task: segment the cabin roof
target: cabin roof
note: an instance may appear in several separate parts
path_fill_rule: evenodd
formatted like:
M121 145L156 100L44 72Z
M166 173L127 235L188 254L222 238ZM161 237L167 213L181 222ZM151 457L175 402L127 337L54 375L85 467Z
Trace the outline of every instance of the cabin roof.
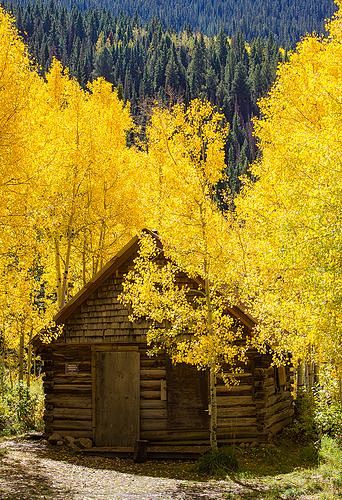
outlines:
M66 305L59 310L54 319L57 324L63 324L84 301L108 278L123 264L138 251L139 237L135 236L83 287ZM242 306L234 306L227 308L227 312L242 322L248 329L252 329L255 324L255 320L244 310ZM158 239L158 237L155 232L149 231L148 232ZM195 281L201 282L201 278Z

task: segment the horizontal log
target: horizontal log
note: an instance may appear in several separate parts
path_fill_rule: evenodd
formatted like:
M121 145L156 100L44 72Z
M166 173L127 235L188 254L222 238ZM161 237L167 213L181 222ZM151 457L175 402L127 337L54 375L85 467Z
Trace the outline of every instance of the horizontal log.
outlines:
M294 413L294 409L290 407L291 408L286 408L279 412L267 418L265 427L268 428L272 426L276 423L284 419L292 417Z
M152 431L157 430L155 431L166 430L167 428L167 419L165 418L163 419L155 419L151 420L147 419L142 419L140 424L140 428L142 432L145 431Z
M241 406L254 405L254 401L253 400L252 395L246 396L240 396L218 395L217 398L217 403L219 407L224 407Z
M161 380L141 380L140 384L141 390L147 389L149 390L160 391L161 385Z
M274 378L270 378L266 379L266 380L264 384L264 387L270 388L274 388L275 386L275 382Z
M74 348L72 344L68 344L68 352L58 352L56 349L53 353L53 360L55 365L62 362L73 362L77 361L82 363L90 360L91 354L90 348L83 350L81 344Z
M216 390L218 395L224 394L225 395L233 394L236 395L245 395L245 393L249 393L252 391L253 387L252 385L240 384L236 386L232 386L218 385L216 386Z
M278 392L272 395L267 398L267 406L271 406L276 403L283 401L292 401L292 397L290 392L284 391L280 391L282 392Z
M267 417L279 412L280 411L286 408L292 408L293 406L290 400L286 400L284 401L280 401L270 406L267 406Z
M63 376L55 374L53 380L54 384L57 385L57 384L64 385L71 385L69 384L76 385L90 385L92 382L92 378L90 373L84 374L80 374L80 373L76 375L65 375Z
M91 384L54 384L53 387L54 392L73 392L71 393L80 392L88 392L92 390Z
M55 419L59 419L64 420L62 419L71 420L91 420L92 416L92 412L91 409L84 409L76 408L78 409L70 408L54 408L52 413L54 418Z
M46 395L46 403L51 404L58 408L69 408L84 409L88 409L92 407L92 401L91 397L70 396L60 395L52 393Z
M277 434L288 425L292 423L293 418L294 417L290 416L274 424L268 429L271 435L275 435Z
M147 399L160 400L161 395L161 391L154 391L142 390L140 394L141 399Z
M218 418L231 417L251 417L256 415L256 409L254 405L252 406L247 406L243 407L237 406L232 408L224 407L218 407Z
M237 437L235 438L250 436L257 437L259 433L257 428L256 426L247 427L246 428L242 427L238 428L235 430L230 427L219 427L217 433L218 437Z
M218 426L219 428L226 427L236 428L241 427L245 427L252 426L257 424L257 420L256 417L252 417L248 418L244 417L239 417L235 418L219 418L218 421Z
M152 369L144 369L140 370L140 376L141 380L146 380L165 379L166 377L166 370L164 369L154 369L150 368Z
M141 398L140 403L140 408L143 409L147 409L151 408L152 409L161 408L165 408L167 407L167 403L166 401L156 400L142 400Z
M269 398L273 395L277 394L276 387L274 386L270 387L266 387L264 388L264 392L266 397Z
M167 418L167 409L165 408L159 408L155 409L141 409L140 411L140 415L142 420L147 419L160 419Z
M195 440L208 439L209 434L209 430L195 431L183 430L179 430L175 430L143 431L142 430L140 435L141 439L153 440L154 442L159 441L173 441L186 440L190 441Z
M90 420L60 420L54 419L53 424L53 428L56 430L60 429L65 431L70 430L92 430L92 421Z
M165 361L161 359L157 359L143 358L141 354L141 358L140 362L141 368L145 370L148 369L164 369L165 365Z

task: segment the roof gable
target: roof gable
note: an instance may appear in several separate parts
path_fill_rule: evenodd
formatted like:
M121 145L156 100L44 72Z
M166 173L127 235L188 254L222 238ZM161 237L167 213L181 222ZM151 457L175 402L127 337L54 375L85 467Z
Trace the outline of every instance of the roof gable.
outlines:
M54 319L57 324L63 324L76 310L81 305L86 301L88 297L100 287L104 282L108 278L113 274L139 250L139 237L135 236L80 290L56 315ZM255 326L255 321L249 314L244 311L242 307L234 306L227 308L227 312L240 321L250 330ZM202 283L200 277L196 282L198 283ZM153 236L157 238L156 234L149 231Z
M57 324L63 324L84 301L95 291L100 287L102 283L133 255L138 251L138 246L139 240L138 236L135 236L85 285L64 307L59 310L54 319Z

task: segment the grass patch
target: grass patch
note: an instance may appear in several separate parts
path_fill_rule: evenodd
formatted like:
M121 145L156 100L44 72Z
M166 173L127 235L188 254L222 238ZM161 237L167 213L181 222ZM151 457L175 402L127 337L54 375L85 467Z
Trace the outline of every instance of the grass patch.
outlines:
M302 497L311 497L315 499L336 499L342 497L342 450L337 441L326 436L322 440L320 450L315 444L299 445L288 440L279 441L276 445L240 450L239 463L241 468L234 476L230 475L230 479L235 480L238 484L242 485L247 489L240 495L236 493L235 498L272 500L279 499L296 499Z
M342 447L337 441L332 438L328 436L323 436L321 442L321 446L319 452L319 459L322 466L326 466L331 468L335 468L337 469L342 467Z
M200 457L197 463L197 470L199 474L215 476L220 476L225 475L229 472L237 471L239 467L238 461L236 455L235 449L231 447L223 447L216 450L212 450L206 453Z

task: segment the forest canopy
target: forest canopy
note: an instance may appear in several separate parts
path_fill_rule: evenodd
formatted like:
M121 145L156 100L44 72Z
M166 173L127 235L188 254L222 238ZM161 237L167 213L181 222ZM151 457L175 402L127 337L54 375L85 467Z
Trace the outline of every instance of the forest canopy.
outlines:
M181 2L177 0L142 0L138 2L130 0L46 0L45 4L59 8L64 7L71 9L76 7L81 10L94 10L110 12L114 16L127 15L131 17L136 16L145 23L155 18L161 21L164 26L180 31L188 28L209 35L217 35L221 29L231 36L241 32L247 40L260 36L265 37L272 35L282 44L293 45L303 36L314 31L321 33L324 28L324 20L332 15L335 6L331 0L299 0L295 2L291 0L185 0ZM31 0L11 0L10 4L28 4Z

